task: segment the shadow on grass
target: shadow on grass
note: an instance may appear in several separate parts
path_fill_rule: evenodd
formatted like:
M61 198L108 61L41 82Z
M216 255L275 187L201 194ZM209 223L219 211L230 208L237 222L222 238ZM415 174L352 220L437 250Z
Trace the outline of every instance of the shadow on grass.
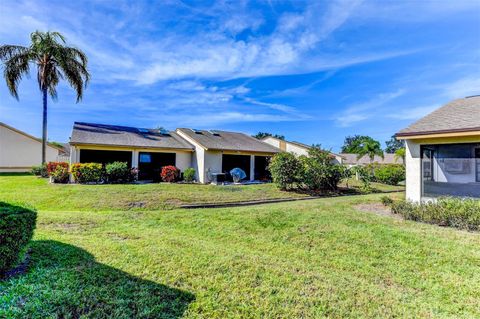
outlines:
M177 318L182 317L189 304L196 298L191 293L146 280L141 279L119 270L97 262L91 254L84 250L75 246L55 241L33 241L31 245L31 258L27 273L7 280L0 283L0 317L17 318L45 317L66 318L92 317L101 318Z
M4 173L0 173L0 177L3 176L34 176L30 173L28 172L2 172Z

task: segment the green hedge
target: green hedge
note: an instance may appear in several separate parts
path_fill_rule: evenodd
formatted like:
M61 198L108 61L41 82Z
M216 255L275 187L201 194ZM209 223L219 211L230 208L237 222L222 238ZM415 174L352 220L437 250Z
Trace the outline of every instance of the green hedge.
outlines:
M196 170L193 168L187 168L183 173L183 175L184 181L190 183L194 181L195 179Z
M393 213L402 215L406 219L447 226L470 230L480 230L480 200L451 198L440 198L435 202L423 203L419 204L409 202L404 200L387 203L391 208Z
M76 163L71 166L71 172L73 177L76 182L81 183L99 183L103 181L104 177L104 171L101 163Z
M37 214L34 210L28 209L24 207L12 205L4 202L0 202L0 274L2 274L18 264L22 259L27 248L29 242L32 238L36 223Z

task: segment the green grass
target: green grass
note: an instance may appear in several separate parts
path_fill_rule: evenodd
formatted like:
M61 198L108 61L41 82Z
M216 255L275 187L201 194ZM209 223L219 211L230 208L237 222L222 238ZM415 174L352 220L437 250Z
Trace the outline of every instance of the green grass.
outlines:
M189 210L95 211L82 207L82 211L66 211L62 202L39 210L37 229L31 248L30 268L26 274L0 283L0 318L77 318L81 317L154 318L366 318L406 317L415 318L480 318L480 234L407 221L357 210L357 204L379 202L380 194L329 198L307 201L234 208ZM53 189L57 187L36 181L40 188ZM0 198L13 193L4 189L2 184ZM33 195L29 195L32 202L47 204ZM98 200L104 198L101 192L95 195ZM169 185L153 185L162 190ZM31 188L32 179L24 182ZM88 193L91 188L80 186Z
M85 211L124 210L144 210L167 209L173 208L183 204L191 204L235 202L255 200L304 197L308 195L298 193L281 191L272 184L233 186L223 186L188 184L171 184L165 183L147 184L107 185L49 184L47 179L37 177L30 175L21 175L9 174L0 176L0 199L12 202L23 202L42 210ZM374 187L386 191L403 189L403 187L375 184Z

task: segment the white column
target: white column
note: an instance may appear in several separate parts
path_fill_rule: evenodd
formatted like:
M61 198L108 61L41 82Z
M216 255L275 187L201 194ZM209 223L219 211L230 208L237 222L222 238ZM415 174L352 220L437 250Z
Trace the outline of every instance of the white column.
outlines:
M250 157L250 181L253 181L254 180L255 164L255 157L256 156L252 155Z
M138 168L138 163L139 165L138 161L139 153L137 150L133 150L132 153L132 168Z
M406 154L405 158L406 170L406 199L415 202L420 202L422 195L422 173L421 162L420 145L412 140L406 140Z

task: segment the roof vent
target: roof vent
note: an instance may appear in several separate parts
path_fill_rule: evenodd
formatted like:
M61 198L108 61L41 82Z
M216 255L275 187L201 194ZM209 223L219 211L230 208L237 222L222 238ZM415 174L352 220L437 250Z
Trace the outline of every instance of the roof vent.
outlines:
M138 128L138 131L141 133L149 133L149 130L144 128Z
M161 135L170 136L170 134L168 130L161 128L163 129L159 129L159 132Z
M214 130L210 130L209 132L213 135L216 136L220 136L220 133L219 132Z
M190 129L196 134L202 134L202 131L198 129Z
M471 98L476 97L480 97L480 94L478 94L476 95L467 96L464 98Z

